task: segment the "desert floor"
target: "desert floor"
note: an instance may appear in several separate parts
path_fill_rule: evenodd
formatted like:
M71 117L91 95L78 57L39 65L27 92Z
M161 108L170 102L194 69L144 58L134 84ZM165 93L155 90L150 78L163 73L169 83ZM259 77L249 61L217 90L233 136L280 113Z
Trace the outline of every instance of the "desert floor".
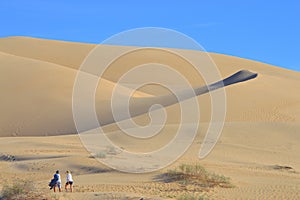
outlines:
M203 194L210 199L298 199L300 195L300 160L299 156L300 146L299 124L250 123L227 123L218 143L210 154L203 161L197 158L201 140L201 131L194 143L184 156L167 168L156 172L144 174L131 174L119 172L106 167L90 156L83 146L77 135L40 137L8 137L0 139L2 155L0 163L1 173L0 178L2 183L12 183L15 179L31 180L35 183L37 190L51 198L70 199L138 199L142 197L146 199L171 199L186 193ZM158 176L182 163L198 163L205 167L208 171L218 173L230 178L234 188L223 188L219 187L201 190L194 188L181 188L175 183L166 183L158 179ZM60 169L60 171L71 170L75 181L74 193L52 194L47 185L56 169ZM62 173L62 182L66 174Z

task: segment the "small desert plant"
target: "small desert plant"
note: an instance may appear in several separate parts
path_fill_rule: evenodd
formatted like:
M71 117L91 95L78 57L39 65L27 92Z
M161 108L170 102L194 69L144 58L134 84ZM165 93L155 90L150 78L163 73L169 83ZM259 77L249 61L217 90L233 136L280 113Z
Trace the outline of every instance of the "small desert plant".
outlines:
M110 155L116 155L120 153L116 147L112 146L107 146L106 149L107 154Z
M37 194L34 194L34 186L33 182L25 180L16 180L13 184L9 185L8 184L3 186L1 193L0 199L3 200L17 200L32 199Z
M106 152L99 152L93 157L98 158L106 158Z
M193 165L187 164L183 164L174 170L169 170L166 174L170 181L176 181L182 184L194 184L199 185L203 187L212 187L216 186L225 187L232 187L231 183L229 178L222 175L220 175L213 173L208 172L205 168L198 164Z
M199 195L201 196L193 194L192 194L186 193L188 194L183 194L177 197L176 199L179 200L208 200L208 198L203 195Z
M101 151L100 151L92 156L90 157L97 158L107 158L105 157L116 155L120 153L120 151L116 148L113 146L107 146L106 149L105 149Z

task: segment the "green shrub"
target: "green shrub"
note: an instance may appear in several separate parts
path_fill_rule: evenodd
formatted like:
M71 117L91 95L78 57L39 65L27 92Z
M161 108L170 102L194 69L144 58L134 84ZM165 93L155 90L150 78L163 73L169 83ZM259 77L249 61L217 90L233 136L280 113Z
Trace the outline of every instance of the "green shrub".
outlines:
M231 183L230 182L230 178L220 175L213 173L208 172L205 168L198 164L193 165L187 164L183 164L174 170L169 170L166 174L170 181L176 181L182 184L194 184L199 185L203 187L212 187L216 186L225 187L232 187Z

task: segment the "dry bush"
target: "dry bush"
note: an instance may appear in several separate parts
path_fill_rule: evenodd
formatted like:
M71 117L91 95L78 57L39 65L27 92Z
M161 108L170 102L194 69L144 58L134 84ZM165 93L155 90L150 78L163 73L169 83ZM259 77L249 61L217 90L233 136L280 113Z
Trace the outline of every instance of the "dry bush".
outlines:
M42 197L40 194L35 191L35 189L34 185L32 181L24 180L16 180L12 183L14 184L7 184L3 186L0 197L1 200L25 200L30 199L32 200L37 199L41 199Z
M205 168L198 164L191 165L189 164L183 164L174 170L169 170L166 174L166 175L170 181L174 181L178 182L182 184L191 184L198 185L202 187L217 187L215 186L224 187L233 187L233 186L230 182L230 178L220 175L213 173L208 172Z

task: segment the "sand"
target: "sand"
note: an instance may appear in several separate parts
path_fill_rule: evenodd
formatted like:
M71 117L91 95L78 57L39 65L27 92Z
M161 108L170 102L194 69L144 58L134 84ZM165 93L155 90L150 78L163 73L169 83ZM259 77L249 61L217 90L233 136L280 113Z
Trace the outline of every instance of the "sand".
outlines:
M226 87L227 107L225 126L219 141L213 150L205 159L199 160L198 154L210 117L210 100L209 95L198 96L201 111L200 128L192 146L180 159L167 168L156 172L144 174L134 174L120 173L105 166L90 156L77 135L72 115L72 94L73 84L79 65L95 45L20 37L0 38L0 85L1 89L0 120L0 140L1 146L0 159L0 187L18 178L33 180L39 190L51 198L55 198L47 185L56 169L72 171L75 181L75 190L73 194L68 193L56 194L57 198L66 199L138 199L142 197L146 199L172 199L188 191L194 193L203 193L211 199L300 199L300 147L299 143L300 139L300 73L258 62L220 54L210 53L221 73L221 77L224 78L242 69L246 69L259 74L256 79ZM209 170L230 177L234 188L215 188L205 191L180 188L176 183L165 183L155 179L161 174L182 163L199 163ZM166 108L168 115L167 124L160 136L152 138L150 146L144 141L131 142L114 124L105 127L109 136L117 144L127 149L141 152L156 149L174 136L174 127L178 121L178 104ZM109 99L116 81L122 72L116 66L104 78L97 99L102 100ZM169 93L161 88L146 87L135 93L136 98ZM193 72L181 70L186 76L191 78L193 87L205 85L203 81L196 79ZM148 119L148 115L142 115L135 118L137 123L144 124ZM183 65L166 59L173 68L179 69ZM197 56L200 52L179 50L192 56ZM106 46L109 51L115 48L132 48L130 47ZM129 59L127 65L134 65L138 61ZM177 80L168 80L175 85ZM124 94L129 88L123 87Z

